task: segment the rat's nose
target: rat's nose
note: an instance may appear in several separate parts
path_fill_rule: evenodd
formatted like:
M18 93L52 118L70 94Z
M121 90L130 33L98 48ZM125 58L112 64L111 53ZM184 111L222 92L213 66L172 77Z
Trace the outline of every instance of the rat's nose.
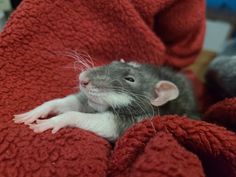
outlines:
M80 80L80 84L82 87L86 87L89 83L89 80Z

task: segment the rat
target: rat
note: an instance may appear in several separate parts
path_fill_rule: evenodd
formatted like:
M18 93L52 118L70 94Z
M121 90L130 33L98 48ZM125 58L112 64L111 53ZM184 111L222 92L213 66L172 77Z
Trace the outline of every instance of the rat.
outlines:
M78 127L90 131L111 141L114 141L124 133L127 128L140 121L158 115L174 114L192 116L196 114L196 106L194 93L190 82L183 74L165 66L158 66L130 61L128 62L122 61L114 61L106 65L90 68L80 73L79 78L79 82L80 92L61 98L48 101L28 112L22 114L16 115L14 119L15 123L24 123L30 127L34 132L39 133L52 128L52 133L56 133L60 129L66 127ZM54 117L47 119L39 119L44 118L53 113Z
M210 63L205 73L206 85L208 89L211 93L214 93L214 97L217 101L222 100L226 98L231 98L236 96L236 81L235 83L236 75L236 40L235 40L228 42L228 43L224 48L221 53L218 54Z

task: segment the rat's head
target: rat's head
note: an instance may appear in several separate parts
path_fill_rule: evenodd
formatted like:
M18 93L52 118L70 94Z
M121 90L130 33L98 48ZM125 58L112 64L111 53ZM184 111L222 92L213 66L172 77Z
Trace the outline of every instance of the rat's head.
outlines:
M150 103L155 106L160 106L171 100L177 98L179 93L178 88L171 82L167 81L159 80L158 76L154 70L154 68L150 68L150 66L133 62L125 62L122 60L120 61L115 61L108 65L103 66L99 67L91 68L81 73L79 77L80 83L80 88L83 93L87 96L89 105L98 111L103 111L110 107L114 108L127 106L133 103L137 103L141 101L145 101Z

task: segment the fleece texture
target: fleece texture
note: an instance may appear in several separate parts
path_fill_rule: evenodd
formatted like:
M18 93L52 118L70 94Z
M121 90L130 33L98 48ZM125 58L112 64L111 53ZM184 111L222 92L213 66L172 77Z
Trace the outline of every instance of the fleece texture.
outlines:
M184 177L200 177L204 176L213 177L221 176L236 177L236 138L234 133L220 126L202 121L194 121L187 118L173 115L153 118L139 123L131 128L113 145L104 139L90 132L77 128L64 128L54 135L49 131L39 134L35 134L25 125L14 124L12 120L14 114L20 113L33 108L46 101L76 92L78 71L72 67L78 66L73 58L68 56L76 52L89 54L96 65L104 64L119 58L129 59L161 65L170 65L178 69L185 67L193 62L201 49L205 28L205 5L203 0L108 0L24 0L10 18L0 37L0 162L0 177L104 177L108 176L165 177L179 176ZM235 99L214 105L206 115L206 120L228 120L235 123ZM231 113L226 112L230 109Z

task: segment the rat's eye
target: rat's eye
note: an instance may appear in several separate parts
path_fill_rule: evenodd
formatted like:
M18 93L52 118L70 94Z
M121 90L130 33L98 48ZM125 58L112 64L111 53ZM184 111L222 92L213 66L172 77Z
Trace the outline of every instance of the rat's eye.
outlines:
M135 79L133 77L129 76L128 76L124 78L126 79L125 80L129 81L130 82L135 82Z

